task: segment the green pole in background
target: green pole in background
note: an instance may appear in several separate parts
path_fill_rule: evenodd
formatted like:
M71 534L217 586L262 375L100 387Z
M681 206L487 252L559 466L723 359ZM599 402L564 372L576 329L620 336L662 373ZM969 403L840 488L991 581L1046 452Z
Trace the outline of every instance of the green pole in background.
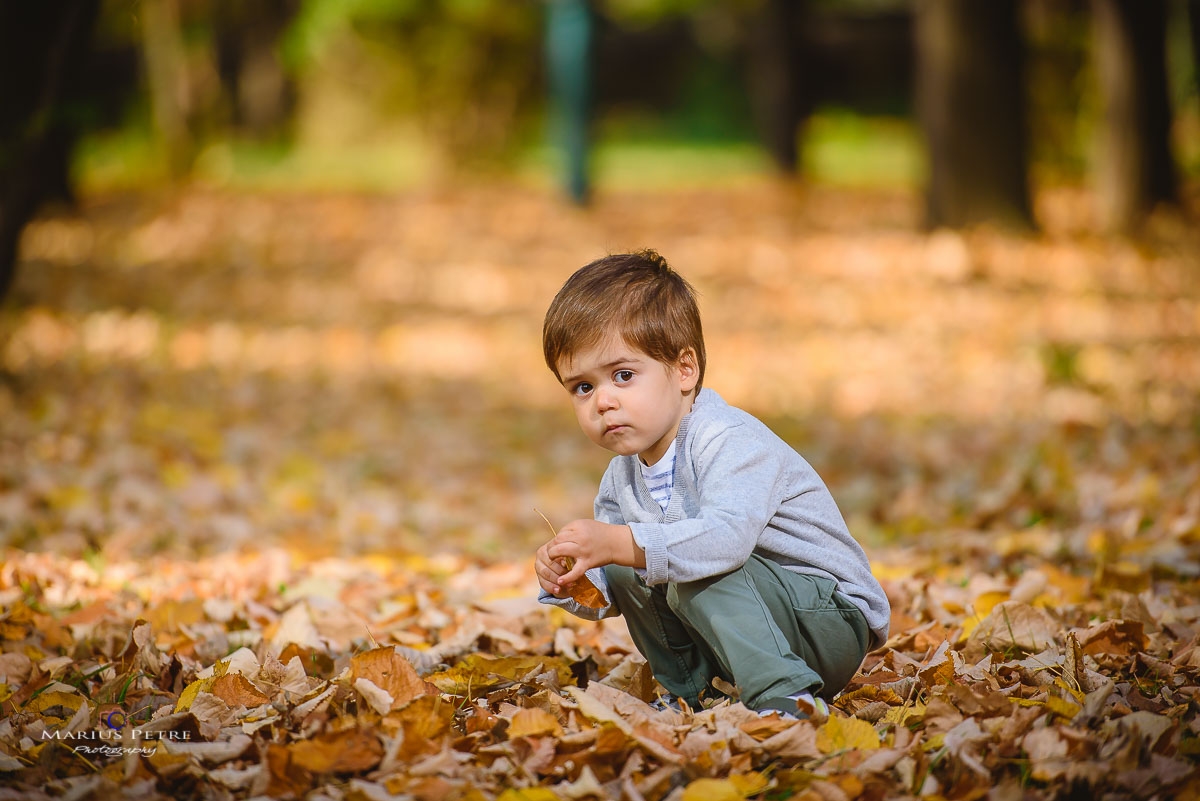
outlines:
M588 157L588 132L591 97L591 47L593 22L587 0L548 0L545 48L551 107L552 140L560 150L565 170L566 190L576 204L585 204L589 194Z

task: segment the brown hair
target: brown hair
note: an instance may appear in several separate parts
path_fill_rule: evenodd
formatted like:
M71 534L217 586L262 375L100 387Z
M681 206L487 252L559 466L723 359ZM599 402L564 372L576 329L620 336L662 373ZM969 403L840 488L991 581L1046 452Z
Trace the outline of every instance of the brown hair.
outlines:
M706 358L700 316L693 288L685 279L668 266L666 259L653 250L646 249L633 253L610 255L591 262L575 272L557 293L548 310L543 324L543 350L547 365L559 380L558 362L598 343L611 332L619 334L626 344L665 364L674 365L689 347L695 350L699 380L696 386L697 392L703 381Z

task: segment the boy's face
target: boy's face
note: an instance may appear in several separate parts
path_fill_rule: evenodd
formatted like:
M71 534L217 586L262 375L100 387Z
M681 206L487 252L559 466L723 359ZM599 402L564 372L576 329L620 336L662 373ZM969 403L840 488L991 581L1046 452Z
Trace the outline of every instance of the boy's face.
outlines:
M563 358L557 365L564 386L570 394L578 422L587 436L598 445L621 455L639 455L644 463L653 464L661 458L676 435L680 421L691 409L698 372L694 353L689 348L676 365L667 365L626 344L620 337L612 336L593 347Z

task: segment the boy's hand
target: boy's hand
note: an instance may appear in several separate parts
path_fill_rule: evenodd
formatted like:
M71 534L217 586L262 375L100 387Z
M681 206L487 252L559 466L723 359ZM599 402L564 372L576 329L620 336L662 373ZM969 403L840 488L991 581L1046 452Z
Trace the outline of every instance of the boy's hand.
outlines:
M614 525L588 519L574 520L562 528L554 538L543 547L548 563L552 565L554 583L559 588L568 587L581 578L587 569L612 564L633 567L645 567L645 553L635 542L629 525ZM570 563L564 560L575 560L569 570L558 571ZM539 564L539 581L543 577ZM557 594L554 589L546 588L553 594ZM539 549L539 561L543 552Z
M568 597L569 593L564 587L560 577L567 572L566 561L553 558L549 555L549 549L555 540L551 540L543 545L537 550L535 560L535 571L540 585L543 589L556 597Z

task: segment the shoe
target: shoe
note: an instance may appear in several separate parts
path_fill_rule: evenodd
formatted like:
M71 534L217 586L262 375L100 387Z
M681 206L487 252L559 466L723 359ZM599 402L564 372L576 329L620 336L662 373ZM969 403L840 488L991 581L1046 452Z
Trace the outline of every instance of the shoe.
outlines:
M806 693L795 696L765 699L754 707L761 717L773 714L779 714L783 719L794 720L812 719L818 721L826 719L829 713L828 706L824 700Z
M808 715L800 710L795 699L786 697L765 699L754 707L760 717L764 717L775 714L786 720L794 720L807 719Z
M690 708L684 700L670 693L664 693L648 704L656 711L673 711L681 714L686 711L690 711Z

